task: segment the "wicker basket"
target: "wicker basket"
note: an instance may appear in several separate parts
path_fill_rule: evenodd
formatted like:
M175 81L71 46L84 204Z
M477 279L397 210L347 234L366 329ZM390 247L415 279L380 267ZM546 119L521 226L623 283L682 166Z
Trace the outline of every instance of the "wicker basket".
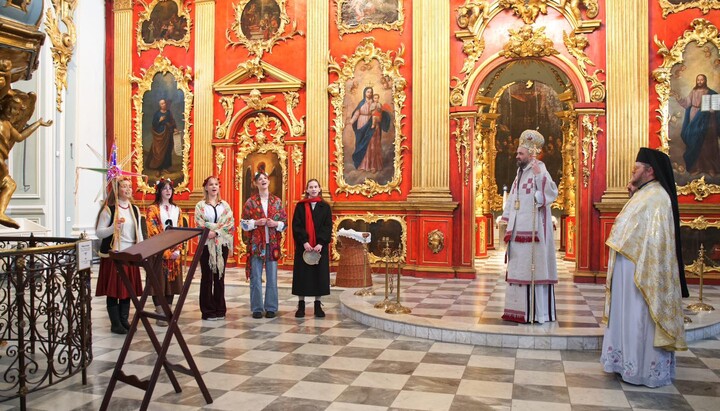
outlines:
M335 283L335 285L339 287L356 288L369 287L373 285L372 280L372 270L365 249L365 245L360 242L348 237L338 237L340 258Z

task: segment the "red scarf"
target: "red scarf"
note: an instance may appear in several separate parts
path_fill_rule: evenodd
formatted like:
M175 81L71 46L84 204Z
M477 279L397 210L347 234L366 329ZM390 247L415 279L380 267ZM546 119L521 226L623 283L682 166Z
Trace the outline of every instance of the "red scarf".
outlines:
M322 201L322 198L318 196L314 198L305 198L299 201L301 203L305 203L305 227L308 234L308 242L311 247L315 247L316 243L316 236L314 224L312 216L312 210L311 203L316 203Z

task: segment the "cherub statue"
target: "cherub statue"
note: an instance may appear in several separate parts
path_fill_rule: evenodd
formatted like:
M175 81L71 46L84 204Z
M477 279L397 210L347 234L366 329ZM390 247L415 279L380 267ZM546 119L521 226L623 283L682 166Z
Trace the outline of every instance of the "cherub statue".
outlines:
M0 97L0 224L17 229L19 225L11 218L6 215L5 211L16 188L16 184L9 174L7 160L11 150L16 143L24 141L41 126L48 126L52 124L52 120L44 121L40 119L27 126L27 122L33 114L35 107L36 97L35 93L26 93L19 90L5 90L0 86L0 93L4 91L4 95ZM5 61L0 61L0 77L9 84L9 70L5 70Z
M489 14L489 8L487 4L479 1L466 1L466 3L458 7L458 11L457 22L459 27L469 29L467 30L472 30L480 17L484 19L488 18Z
M580 2L580 0L560 0L560 7L565 7L569 2L569 8L577 20L581 19Z
M242 96L242 98L251 109L256 110L260 110L266 107L269 103L275 99L276 96L262 97L261 93L258 89L254 89L250 92L248 97Z

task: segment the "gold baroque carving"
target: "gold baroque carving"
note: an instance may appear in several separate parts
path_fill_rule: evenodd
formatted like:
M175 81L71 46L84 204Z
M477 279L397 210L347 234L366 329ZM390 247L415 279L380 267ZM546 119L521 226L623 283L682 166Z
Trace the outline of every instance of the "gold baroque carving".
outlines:
M235 160L235 190L241 190L243 186L243 164L246 158L251 154L255 152L262 153L273 153L277 155L282 169L282 176L283 196L284 198L288 182L287 161L287 153L285 149L284 137L286 133L283 129L281 119L261 113L255 113L257 114L245 119L240 130L237 135L238 139L237 153ZM241 257L247 253L246 245L240 240L237 249ZM281 250L284 250L285 234L281 244Z
M454 76L451 79L451 84L450 103L452 107L460 106L463 104L465 92L469 79L466 75L462 80L458 77ZM453 81L456 85L452 86Z
M707 14L711 9L720 9L720 3L716 0L697 0L674 4L667 0L659 0L659 3L663 11L663 18L667 18L668 15L672 13L677 13L689 9L700 9L703 14Z
M562 153L563 164L561 181L558 184L558 197L551 207L563 210L567 215L574 216L576 209L576 173L577 165L575 159L576 155L577 137L577 114L573 111L565 111L558 114L562 121L563 142Z
M582 174L584 187L588 187L591 171L593 169L596 156L598 143L597 140L598 133L604 131L599 128L597 122L598 116L583 115L582 120L582 125L584 132L581 147L583 158L582 162L583 166Z
M456 128L452 135L455 135L456 141L455 147L458 160L458 173L464 176L464 184L468 185L471 170L470 159L471 142L469 137L470 131L470 119L465 118L461 121L455 118Z
M226 158L225 154L221 151L219 149L216 153L215 158L217 172L217 176L221 176L222 167Z
M503 47L503 50L499 53L505 58L542 57L552 56L559 53L554 47L553 42L545 34L545 27L539 27L535 30L532 25L527 24L519 29L509 29L510 39Z
M219 101L224 110L226 118L222 123L218 120L217 121L215 137L219 139L227 139L229 131L229 127L232 117L234 106L234 101L239 96L235 95L230 96L226 96L220 97Z
M261 58L264 52L271 52L273 47L279 42L289 40L295 36L304 36L303 32L297 30L297 22L293 21L287 34L286 33L286 26L291 23L286 10L286 0L274 0L279 9L279 15L271 16L265 23L268 27L268 34L267 38L259 39L252 39L247 37L243 30L243 23L242 18L246 8L253 0L240 0L237 4L233 6L235 17L231 25L226 31L226 39L228 43L227 47L243 46L247 48L249 53ZM270 28L275 25L273 33L269 33ZM237 40L232 39L233 34ZM246 12L250 13L249 8Z
M77 6L77 0L52 0L52 8L47 9L45 22L47 34L50 38L52 45L51 49L55 72L56 100L56 107L59 112L62 112L62 91L67 89L67 67L72 57L77 40L75 24L73 19L75 10ZM61 23L65 25L67 32L62 32L60 28Z
M402 33L404 22L404 11L403 0L397 0L398 9L397 10L397 20L388 23L368 22L363 22L356 25L350 25L343 21L342 17L343 5L353 2L360 3L354 0L335 0L337 13L336 14L336 26L337 26L340 39L346 34L357 33L361 32L368 33L374 29L383 29L387 31L396 30Z
M132 1L134 0L114 0L114 2L113 7L114 11L128 10L132 10Z
M245 102L248 107L253 110L262 110L266 108L275 98L275 96L263 97L261 93L258 89L254 89L250 91L247 97L241 95L241 97Z
M485 19L489 19L489 13L490 5L484 1L470 0L466 0L465 3L457 8L457 17L456 19L458 26L464 29L473 30L478 22L479 21L483 21L479 18Z
M152 0L149 5L143 0L136 1L144 8L138 14L138 20L136 30L136 41L138 56L143 51L151 49L158 49L161 53L166 45L170 45L185 48L186 52L189 48L190 40L190 34L192 26L192 22L190 16L190 11L188 5L182 3L182 0ZM150 21L152 11L159 2L172 1L177 4L177 17L180 19L184 18L187 23L184 36L180 39L171 39L161 38L150 43L146 43L142 33L142 27L144 23Z
M183 180L176 187L176 194L188 190L189 171L190 131L190 115L193 99L193 95L189 85L192 80L192 69L188 67L182 69L173 65L168 58L158 55L149 69L141 69L141 77L130 75L130 82L136 84L138 88L136 94L132 96L135 113L135 141L134 146L135 156L133 161L137 172L142 174L144 167L142 134L143 104L144 94L150 90L154 76L159 73L170 73L176 81L178 89L182 91L184 96L184 108L183 112L184 124L183 137L182 168ZM138 191L145 193L154 192L154 187L150 187L142 177L137 177L137 183Z
M303 153L301 148L300 148L298 144L294 145L291 157L293 161L294 166L296 175L299 174L300 170L303 160Z
M431 251L435 254L439 253L444 247L445 236L440 230L436 229L428 233L427 244Z
M708 221L702 214L693 220L680 220L680 227L688 227L694 230L705 230L709 228L713 228L720 229L720 221L716 220L712 222ZM700 270L700 263L699 259L695 259L692 264L685 265L685 270L693 273L698 274ZM711 266L706 263L704 263L704 273L713 272L720 272L720 266Z
M401 192L400 186L403 166L402 157L402 152L408 148L402 145L406 138L402 133L402 121L405 117L402 113L406 97L405 90L407 82L398 71L403 64L404 45L402 45L394 56L392 51L385 52L375 47L374 38L368 37L360 42L352 56L343 56L344 64L340 65L330 56L328 66L329 72L337 74L339 78L328 86L328 91L331 96L331 102L335 116L332 128L335 132L334 142L335 146L335 159L332 165L336 166L335 174L337 186L336 193L361 194L369 198L377 194L390 193L394 191ZM382 185L371 179L366 179L362 184L350 185L344 179L344 155L342 138L344 130L343 106L346 92L346 85L354 76L356 66L361 63L368 63L373 59L379 62L383 75L391 79L394 111L394 123L395 135L393 140L394 150L394 172L392 180L386 184Z
M673 66L684 61L683 54L688 44L695 41L698 46L702 46L708 42L710 42L720 49L720 40L718 28L707 20L698 18L693 20L691 24L692 30L686 30L670 49L655 36L654 41L658 49L658 54L664 58L662 64L652 72L653 78L656 82L655 88L658 95L659 107L656 111L658 113L656 117L660 123L659 135L661 144L659 149L668 154L670 140L668 132L670 118L669 113L669 101L671 90L671 71ZM720 194L720 185L706 184L703 177L683 186L677 186L678 194L684 195L695 194L695 201L702 201L711 194Z
M290 122L289 127L291 136L296 137L301 136L305 134L305 114L299 119L296 118L293 110L298 106L299 102L299 93L290 91L292 92L284 92L283 95L286 102L286 108L288 117Z
M334 219L333 226L333 236L334 240L332 243L332 259L336 261L340 259L340 255L337 249L337 233L341 222L346 220L357 221L362 221L369 224L384 220L393 221L397 221L400 225L402 230L399 247L401 252L399 257L401 262L405 262L407 257L407 225L404 216L396 215L377 215L369 212L364 215L341 215ZM370 263L385 262L384 258L368 251L368 258Z
M527 24L533 24L540 13L547 15L547 6L548 0L499 0L498 5L505 9L510 9Z
M601 102L605 100L606 93L606 89L602 81L598 78L598 74L604 73L603 69L596 69L592 75L589 74L586 65L596 66L583 51L589 44L587 37L583 33L573 34L569 34L563 31L563 37L564 43L569 53L577 60L578 66L585 80L591 83L591 89L590 96L592 102Z

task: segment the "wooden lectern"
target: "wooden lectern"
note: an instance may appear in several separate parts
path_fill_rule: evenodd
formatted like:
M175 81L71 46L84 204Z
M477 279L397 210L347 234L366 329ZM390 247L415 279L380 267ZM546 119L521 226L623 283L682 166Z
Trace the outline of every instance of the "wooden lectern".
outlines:
M128 290L135 308L135 312L103 400L100 410L106 411L118 380L146 391L140 409L147 410L162 367L164 368L177 394L182 390L175 376L175 371L193 376L207 403L212 403L213 401L189 350L178 326L178 321L196 269L200 259L200 252L195 253L185 278L183 288L173 312L161 292L157 297L161 304L164 314L157 314L152 306L152 311L145 311L144 308L152 289L161 290L158 276L162 275L163 251L200 235L197 249L202 250L209 233L208 229L190 228L176 228L172 227L159 234L119 252L111 251L110 256L114 261L118 274ZM125 374L122 369L135 332L140 321L141 321L157 353L157 358L151 375L148 380L140 380L137 376ZM142 266L146 273L145 287L139 300L126 274L125 266ZM166 357L173 334L190 368L168 362ZM168 322L167 330L162 342L160 343L148 318L163 320Z

